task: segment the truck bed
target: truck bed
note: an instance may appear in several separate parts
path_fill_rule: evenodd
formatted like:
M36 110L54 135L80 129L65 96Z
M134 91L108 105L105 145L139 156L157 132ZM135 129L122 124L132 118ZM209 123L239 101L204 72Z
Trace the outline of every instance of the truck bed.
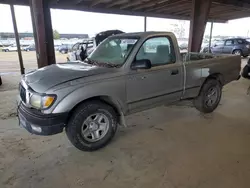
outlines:
M230 82L238 79L240 74L241 66L241 57L233 55L216 55L200 53L185 53L181 54L183 58L183 62L186 69L186 76L184 80L185 90L184 98L194 97L199 92L200 88L207 78L212 75L219 74L221 80L220 80L222 85L225 85Z

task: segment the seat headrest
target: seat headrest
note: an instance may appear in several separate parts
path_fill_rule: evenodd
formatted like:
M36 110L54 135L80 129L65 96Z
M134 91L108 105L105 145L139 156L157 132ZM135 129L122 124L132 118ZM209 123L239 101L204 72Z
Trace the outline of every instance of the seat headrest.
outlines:
M127 44L127 51L129 51L133 46L133 44Z
M169 46L167 45L159 45L157 48L157 54L169 54Z

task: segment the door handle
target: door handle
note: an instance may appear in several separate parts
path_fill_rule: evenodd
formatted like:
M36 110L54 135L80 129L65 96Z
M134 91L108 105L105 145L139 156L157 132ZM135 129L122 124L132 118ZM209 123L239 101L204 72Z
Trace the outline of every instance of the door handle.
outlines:
M173 69L175 70L171 70L171 75L175 75L179 74L179 70L177 69Z

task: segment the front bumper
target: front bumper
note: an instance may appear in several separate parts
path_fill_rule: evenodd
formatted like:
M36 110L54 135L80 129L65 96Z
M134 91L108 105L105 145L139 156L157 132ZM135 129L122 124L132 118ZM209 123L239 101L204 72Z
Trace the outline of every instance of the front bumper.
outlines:
M24 128L29 132L33 134L40 135L52 135L57 134L63 132L63 130L66 125L67 120L68 116L68 113L56 114L43 114L37 110L28 108L21 103L20 103L18 107L18 113L19 125Z

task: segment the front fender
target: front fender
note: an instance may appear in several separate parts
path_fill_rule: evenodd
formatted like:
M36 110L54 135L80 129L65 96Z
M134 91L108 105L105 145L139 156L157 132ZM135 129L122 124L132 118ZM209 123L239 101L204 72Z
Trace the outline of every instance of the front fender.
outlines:
M52 113L56 113L69 112L77 105L82 102L87 101L85 100L92 99L98 97L102 97L110 99L113 103L119 107L122 112L125 113L127 109L126 100L125 81L121 81L113 80L106 84L102 82L86 85L73 91L63 98L56 106L53 110Z

